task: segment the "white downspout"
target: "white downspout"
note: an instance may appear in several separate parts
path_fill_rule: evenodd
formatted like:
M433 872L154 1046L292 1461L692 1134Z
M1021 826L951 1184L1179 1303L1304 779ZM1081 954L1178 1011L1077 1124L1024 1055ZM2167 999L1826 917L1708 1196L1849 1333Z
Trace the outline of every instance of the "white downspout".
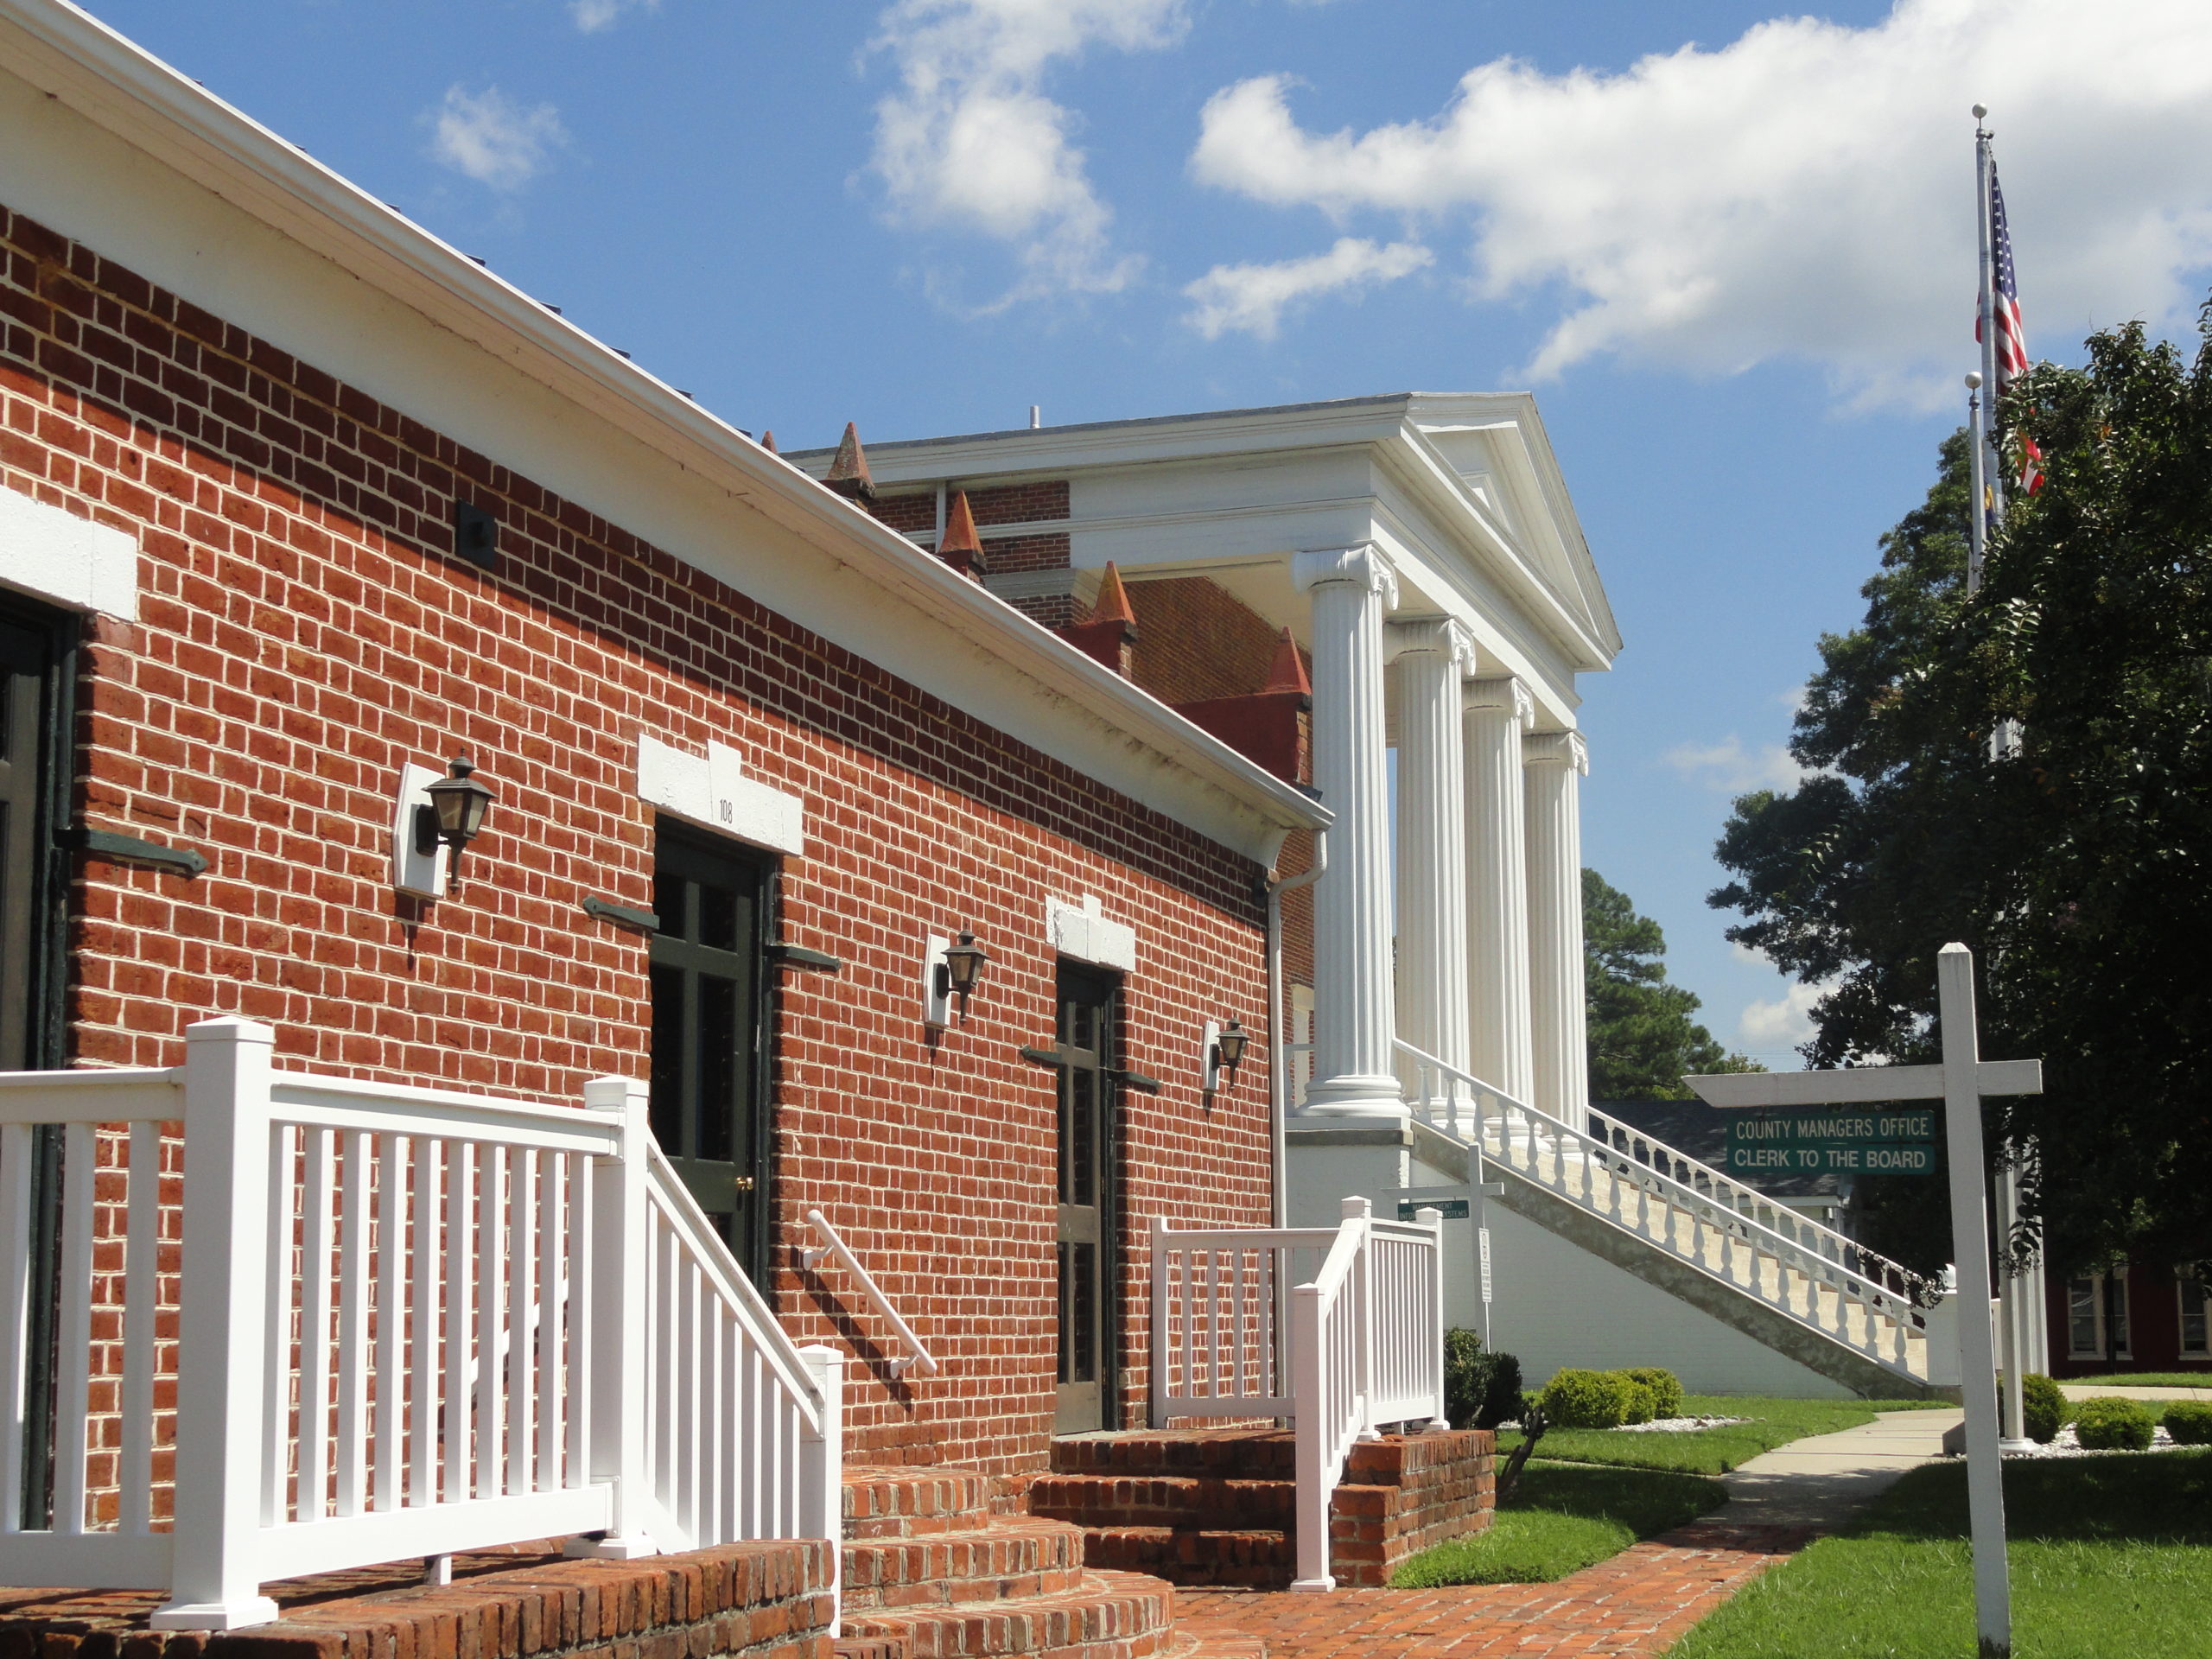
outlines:
M1280 1230L1287 1224L1286 1164L1287 1155L1287 1070L1290 1058L1284 1051L1287 1029L1281 965L1281 895L1288 891L1308 887L1326 871L1327 830L1324 828L1313 830L1313 862L1307 872L1268 883L1266 950L1267 989L1269 1014L1271 1137L1271 1226Z

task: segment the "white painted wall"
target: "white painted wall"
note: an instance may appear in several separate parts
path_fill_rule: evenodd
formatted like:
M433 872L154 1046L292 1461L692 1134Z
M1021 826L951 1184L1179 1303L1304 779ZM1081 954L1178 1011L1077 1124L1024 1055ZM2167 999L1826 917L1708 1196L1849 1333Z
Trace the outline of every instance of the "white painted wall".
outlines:
M1790 1397L1849 1398L1852 1391L1493 1201L1488 1207L1495 1297L1491 1311L1494 1346L1519 1357L1526 1387L1539 1388L1562 1367L1615 1368L1660 1365L1675 1372L1691 1392L1754 1394ZM1446 1251L1447 1270L1461 1258Z

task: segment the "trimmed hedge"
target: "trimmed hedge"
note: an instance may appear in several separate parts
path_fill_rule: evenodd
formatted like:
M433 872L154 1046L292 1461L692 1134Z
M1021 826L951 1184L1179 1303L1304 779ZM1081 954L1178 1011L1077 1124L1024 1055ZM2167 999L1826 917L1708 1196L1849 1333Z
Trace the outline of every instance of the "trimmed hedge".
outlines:
M1634 1386L1623 1374L1572 1368L1560 1370L1543 1389L1540 1399L1548 1427L1608 1430L1626 1422L1631 1405L1630 1390Z
M1653 1396L1652 1416L1654 1420L1672 1419L1681 1414L1683 1388L1678 1377L1669 1370L1655 1367L1627 1368L1624 1374L1650 1391Z
M2080 1402L2075 1410L2075 1426L2078 1441L2084 1449L2103 1450L2145 1451L2151 1446L2157 1421L2148 1408L2137 1401L2116 1396L2097 1396Z
M2021 1378L2023 1395L2023 1426L2029 1438L2040 1444L2051 1444L2070 1415L2071 1408L2062 1388L2048 1376L2025 1372Z
M2162 1424L2176 1444L2189 1446L2212 1445L2212 1402L2195 1401L2170 1402L2162 1419Z
M1626 1392L1626 1405L1623 1421L1624 1425L1643 1424L1653 1421L1656 1408L1654 1391L1628 1371L1617 1371L1610 1374L1618 1378Z
M1517 1357L1509 1353L1484 1351L1478 1332L1457 1327L1447 1330L1445 1336L1446 1417L1454 1428L1491 1429L1521 1414L1522 1373Z

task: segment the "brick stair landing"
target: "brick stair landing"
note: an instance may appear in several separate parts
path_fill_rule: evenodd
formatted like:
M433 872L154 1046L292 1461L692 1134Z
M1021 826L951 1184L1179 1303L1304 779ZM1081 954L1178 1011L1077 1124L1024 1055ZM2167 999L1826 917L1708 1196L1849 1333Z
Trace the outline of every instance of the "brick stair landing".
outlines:
M851 1468L844 1475L844 1616L835 1652L844 1659L1264 1659L1264 1649L1201 1642L1173 1629L1173 1590L1160 1578L1088 1564L1082 1529L1050 1517L992 1514L993 1482L978 1473L951 1469Z
M1027 1493L1031 1512L1082 1528L1088 1567L1154 1574L1178 1585L1281 1588L1295 1578L1294 1439L1287 1431L1268 1428L1194 1428L1096 1433L1060 1437L1052 1443L1052 1473L1036 1479ZM1487 1528L1492 1512L1494 1439L1485 1431L1460 1431L1389 1437L1355 1446L1332 1508L1332 1571L1340 1586L1381 1586L1399 1562L1431 1544Z

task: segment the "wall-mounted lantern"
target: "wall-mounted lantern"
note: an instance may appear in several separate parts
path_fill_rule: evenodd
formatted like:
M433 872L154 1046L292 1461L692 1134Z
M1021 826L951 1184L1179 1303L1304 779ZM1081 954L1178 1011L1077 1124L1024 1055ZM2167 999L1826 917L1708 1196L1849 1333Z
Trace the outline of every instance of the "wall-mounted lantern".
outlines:
M429 855L442 842L450 849L448 863L450 888L457 884L460 851L480 832L494 797L490 788L473 776L474 765L467 756L457 756L450 764L449 776L427 785L423 791L430 797L430 804L416 807L415 828L416 851Z
M973 931L963 930L957 944L933 934L925 940L923 971L924 1018L926 1024L942 1027L950 1023L952 997L958 996L963 1014L969 997L977 988L991 957L976 944Z
M1202 1038L1201 1052L1202 1092L1210 1095L1233 1084L1236 1072L1245 1055L1250 1035L1234 1015L1225 1027L1211 1020L1206 1022Z

